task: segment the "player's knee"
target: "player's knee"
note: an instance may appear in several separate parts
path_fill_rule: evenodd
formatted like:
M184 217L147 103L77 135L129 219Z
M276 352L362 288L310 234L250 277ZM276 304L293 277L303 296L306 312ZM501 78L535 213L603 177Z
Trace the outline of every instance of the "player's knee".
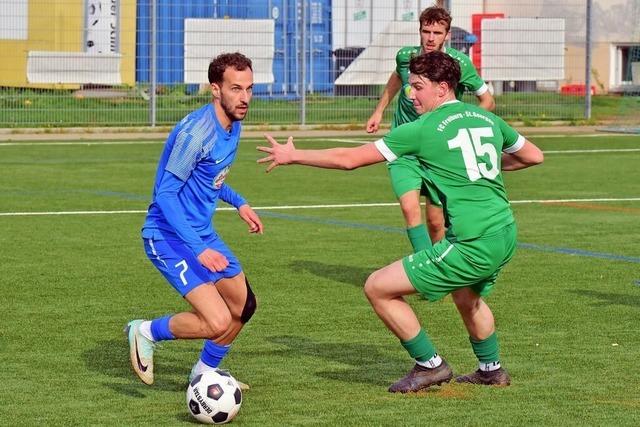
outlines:
M433 230L437 231L439 230L443 230L445 224L444 215L442 209L441 209L431 205L426 208L426 220L429 230Z
M247 295L245 303L240 319L241 323L245 324L249 321L255 312L257 308L257 300L250 286L248 281L245 276L245 281L247 289Z
M434 232L439 232L443 230L444 228L444 219L443 217L433 216L429 215L431 216L427 216L427 223L428 229Z
M209 318L205 319L206 325L208 330L206 335L209 335L205 338L211 339L215 339L223 335L230 328L232 321L232 317L230 312L226 311L227 312L222 312L216 313L216 316Z
M363 290L365 295L369 302L373 304L379 297L379 289L378 272L376 271L369 275L365 283Z

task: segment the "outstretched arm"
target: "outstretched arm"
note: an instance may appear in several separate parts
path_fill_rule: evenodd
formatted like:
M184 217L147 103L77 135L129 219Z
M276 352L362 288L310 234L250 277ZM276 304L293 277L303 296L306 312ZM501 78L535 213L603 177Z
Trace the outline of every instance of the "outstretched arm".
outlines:
M389 104L391 102L402 86L402 82L398 74L394 71L389 78L384 90L376 107L366 125L366 131L369 133L374 133L378 131L380 123L381 123L384 111Z
M258 150L268 154L256 162L261 163L269 163L266 172L269 172L278 166L282 165L297 164L329 169L336 169L351 170L360 167L385 161L384 157L376 147L374 143L365 144L357 147L341 148L335 148L319 150L297 150L293 143L293 137L288 138L287 143L283 144L278 143L274 138L267 134L265 136L271 146L261 146L257 147Z
M535 145L526 139L524 145L517 151L510 153L502 152L502 165L501 169L504 171L511 171L518 170L537 165L542 163L544 159L544 156L541 150Z

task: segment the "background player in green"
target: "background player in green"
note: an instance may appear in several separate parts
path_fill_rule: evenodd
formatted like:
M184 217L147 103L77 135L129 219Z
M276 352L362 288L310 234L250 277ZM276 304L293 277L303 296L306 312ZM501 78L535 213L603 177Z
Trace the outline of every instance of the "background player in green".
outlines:
M371 274L365 284L364 291L374 310L384 323L399 339L416 364L407 375L389 387L390 392L413 392L452 380L453 372L436 350L404 296L418 292L430 301L436 301L450 293L468 332L472 348L479 361L479 369L471 374L456 377L457 382L491 385L510 385L510 377L500 363L499 348L493 315L483 298L491 292L499 272L512 257L516 246L516 227L502 179L501 170L515 170L542 163L542 152L494 114L457 100L454 91L460 77L459 62L442 52L434 51L412 59L410 65L410 97L422 117L415 121L398 127L378 141L354 148L337 148L322 150L296 150L291 136L286 144L280 144L267 135L271 147L257 147L268 155L257 162L269 164L267 172L280 165L298 164L335 169L351 169L385 161L392 161L403 155L413 155L428 169L428 178L443 204L443 209L449 224L446 237L432 247L410 255Z
M375 110L367 122L366 129L368 133L374 133L379 129L384 110L399 91L398 100L391 127L393 129L402 124L416 120L420 116L408 95L409 85L409 60L423 52L441 51L456 59L461 66L461 78L455 90L456 96L459 100L465 90L472 92L478 97L479 106L491 112L495 106L495 102L486 85L477 72L468 56L457 50L445 46L445 42L450 38L451 17L447 10L439 7L429 7L422 12L419 19L420 46L405 46L396 53L396 68L391 74ZM415 251L429 247L430 243L440 240L444 234L444 220L441 207L437 201L426 199L425 208L428 231L423 222L420 204L420 194L423 189L428 192L428 188L423 188L422 169L412 156L404 156L388 164L389 172L393 190L400 203L407 229L408 237Z

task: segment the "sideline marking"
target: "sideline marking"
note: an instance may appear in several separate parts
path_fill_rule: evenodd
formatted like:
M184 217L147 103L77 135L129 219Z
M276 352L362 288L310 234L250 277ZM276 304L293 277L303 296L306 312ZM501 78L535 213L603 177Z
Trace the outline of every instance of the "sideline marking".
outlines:
M404 234L406 229L399 227L392 227L380 225L356 223L347 221L295 215L271 212L261 212L260 215L271 217L301 222L309 222L318 223L326 225L335 225L347 228L363 229L375 231L391 232L395 233ZM640 264L640 258L614 254L594 252L579 249L556 247L519 242L518 248L528 249L538 251L593 258L627 262ZM640 287L640 280L638 284Z
M295 221L310 222L341 226L349 228L356 228L395 233L405 233L404 229L400 227L358 223L332 219L328 219L272 212L267 210L300 209L329 208L336 207L365 207L390 206L397 205L397 203L375 203L370 204L326 205L290 206L257 207L253 209L259 212L261 216L272 217ZM640 264L640 258L614 254L593 252L577 249L556 247L525 243L518 243L518 247L537 251L610 260L627 262ZM0 213L0 216L23 216L46 215L89 215L112 214L145 214L147 210L120 210L118 211L79 211L4 213ZM640 200L639 198L631 199L590 199L605 201L634 200ZM544 203L549 201L515 201L521 203ZM236 209L230 207L217 209L224 211L231 211ZM640 280L634 283L640 286Z
M341 204L300 205L263 206L257 207L253 207L254 210L282 210L305 209L349 208L368 207L382 207L399 206L398 202L390 202L388 203L363 203ZM148 210L115 210L111 211L101 210L95 211L52 211L30 212L0 212L0 216L32 216L55 215L97 215L120 214L133 214L146 213ZM630 198L604 198L582 199L562 199L516 200L509 202L512 204L552 204L578 202L609 202L632 201L640 201L640 197L632 197ZM235 211L236 209L232 207L220 207L216 211Z
M581 154L588 153L586 154L595 153L606 153L629 152L636 152L640 151L640 148L633 148L631 149L600 149L578 150L547 150L543 151L543 154Z
M579 149L557 150L543 150L543 154L581 154L604 153L629 152L640 152L640 148L632 148L628 149ZM330 138L325 141L346 143L355 144L364 144L372 141L367 141L352 139L348 139ZM561 137L561 135L555 135L549 137L556 138ZM587 136L594 137L599 135L589 135Z
M84 215L131 214L146 213L148 210L126 210L104 211L66 211L34 212L0 212L0 216L24 216L47 215ZM254 210L277 210L300 209L310 209L339 208L362 207L380 207L395 206L399 203L369 203L367 204L350 204L316 205L280 206L271 206L253 207ZM216 209L216 211L235 211L236 209L232 207L221 207Z
M615 212L636 213L640 213L640 209L636 208L630 208L618 206L605 206L597 204L576 203L566 202L561 203L549 203L557 206L568 207L577 209Z
M630 198L604 198L582 199L558 199L536 200L520 200L510 201L511 204L529 204L533 203L548 204L571 203L580 202L608 202L631 201L640 201L640 197L632 197Z
M25 142L0 142L0 147L11 146L69 146L76 145L80 146L103 145L136 145L159 144L164 144L165 140L139 140L137 141L78 141L56 142L31 142L33 141Z
M623 261L635 263L640 263L640 258L613 254L594 252L579 249L569 248L565 248L542 245L523 243L518 243L518 247L535 250L543 252L557 253L570 255L574 255L618 261Z
M537 134L531 135L531 138L526 138L530 140L532 138L536 139L539 138L568 138L566 137L575 138L586 137L590 138L601 137L606 137L606 133L586 134L573 134L570 133L566 134L551 134L547 135L543 134ZM638 136L638 134L622 133L611 133L611 136L620 137Z
M584 137L589 138L606 137L606 134L551 134L547 135L543 134L539 134L535 135L526 138L530 140L532 139L545 138L575 138ZM317 137L313 139L320 139L330 141L340 142L355 143L361 143L364 142L360 139L334 138L323 139L322 137ZM621 137L638 136L637 134L619 133L621 134L611 134L611 136L617 137ZM380 134L363 135L362 138L369 138L373 139L377 135L380 137L385 134L380 132Z
M21 142L0 142L0 148L12 146L75 146L122 145L145 145L164 144L166 140L146 140L124 141L82 141L42 142L35 141ZM579 149L557 150L543 150L543 154L585 154L608 153L640 152L640 148L626 148L612 149ZM307 142L336 142L360 145L372 142L372 140L365 140L338 138L299 138L298 142L302 141ZM546 135L544 137L554 138L565 137L570 137L566 135L554 135L550 136ZM261 141L261 138L246 138L245 141ZM602 136L604 135L581 135L591 137ZM634 136L632 135L619 135L622 136Z
M374 141L371 139L362 140L354 139L349 139L331 138L327 138L320 141L337 142L363 145L365 144Z

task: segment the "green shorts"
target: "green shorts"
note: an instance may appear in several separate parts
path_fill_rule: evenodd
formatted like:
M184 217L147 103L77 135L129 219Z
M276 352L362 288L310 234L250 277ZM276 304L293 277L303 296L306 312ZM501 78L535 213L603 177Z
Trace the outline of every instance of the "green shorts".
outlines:
M429 183L431 182L427 172L415 157L411 156L403 156L387 164L389 172L392 188L397 198L399 198L407 192L412 191L419 190L421 195L427 196L434 205L441 206L441 203L437 193Z
M438 242L431 248L408 256L403 259L404 269L416 291L430 301L436 301L461 288L470 287L481 296L486 296L491 292L500 271L509 261L515 253L517 240L517 226L513 223L496 232L473 240L453 243L445 238Z

